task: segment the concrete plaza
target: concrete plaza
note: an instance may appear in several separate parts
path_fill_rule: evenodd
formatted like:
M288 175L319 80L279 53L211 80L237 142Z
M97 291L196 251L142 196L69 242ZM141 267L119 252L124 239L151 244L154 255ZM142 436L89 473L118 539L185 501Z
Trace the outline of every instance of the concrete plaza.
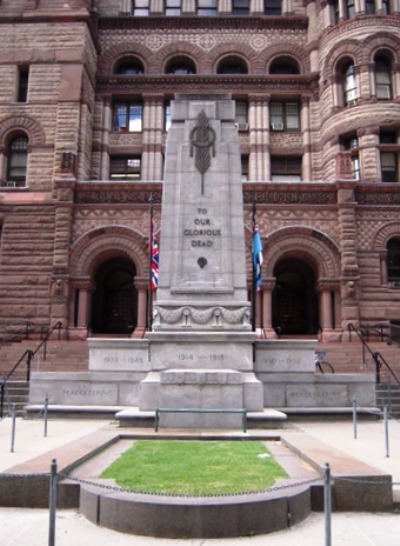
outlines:
M270 546L320 546L325 544L325 527L324 514L314 513L303 522L290 529L271 534L252 537L221 539L160 539L127 535L93 525L75 510L58 510L56 524L56 546L81 546L111 544L115 546L136 546L180 544L195 546L237 545L244 546L260 546L266 544ZM386 457L384 422L359 422L357 429L357 439L355 439L352 422L297 422L284 430L285 435L304 436L318 439L324 447L328 464L330 451L339 450L362 462L393 476L395 499L398 505L400 489L400 422L392 420L389 424L390 456ZM51 457L56 452L66 452L73 447L74 442L81 441L93 434L115 430L115 425L108 421L70 420L56 420L48 422L48 436L44 437L43 421L17 420L14 453L10 453L11 429L11 419L4 419L0 423L0 473L14 472L16 467L29 471L35 461L42 460L50 467ZM332 545L373 546L398 546L400 533L400 514L394 513L334 513L332 517ZM0 508L0 545L5 546L37 546L47 544L49 512L45 509Z

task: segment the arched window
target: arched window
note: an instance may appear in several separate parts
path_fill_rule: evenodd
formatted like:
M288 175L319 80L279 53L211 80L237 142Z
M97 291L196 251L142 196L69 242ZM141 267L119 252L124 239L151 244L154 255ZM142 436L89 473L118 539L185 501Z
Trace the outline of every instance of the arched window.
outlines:
M181 58L179 59L174 59L167 64L166 70L166 74L187 75L196 74L196 68L194 63L191 59L185 58Z
M375 91L377 99L391 99L392 97L391 62L386 56L382 55L377 55L374 60L375 64L374 72L375 78Z
M388 282L399 281L400 279L400 238L393 238L388 241L387 246L387 258L386 262L387 266L387 274Z
M217 71L218 74L226 75L245 74L249 73L245 63L242 59L235 57L231 57L223 60L219 63Z
M343 67L342 72L343 100L345 105L350 105L358 98L357 81L355 70L353 62L347 62Z
M299 66L296 60L290 57L283 56L273 60L269 68L269 74L276 75L282 75L284 74L289 75L293 75L300 74Z
M16 186L24 186L26 182L27 159L28 153L28 138L24 135L19 135L11 140L8 146L7 175L7 181L14 182Z
M144 73L144 69L142 63L135 59L123 59L118 62L115 68L115 74L120 75L139 75Z

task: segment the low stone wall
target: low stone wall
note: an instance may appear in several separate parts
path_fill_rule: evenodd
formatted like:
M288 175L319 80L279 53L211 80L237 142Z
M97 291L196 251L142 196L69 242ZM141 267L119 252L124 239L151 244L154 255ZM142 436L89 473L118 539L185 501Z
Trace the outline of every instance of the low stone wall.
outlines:
M163 538L216 538L246 536L269 533L284 529L305 519L311 511L311 495L309 486L296 487L273 493L262 493L221 497L173 497L117 492L112 492L97 487L81 485L80 511L93 523L125 533Z

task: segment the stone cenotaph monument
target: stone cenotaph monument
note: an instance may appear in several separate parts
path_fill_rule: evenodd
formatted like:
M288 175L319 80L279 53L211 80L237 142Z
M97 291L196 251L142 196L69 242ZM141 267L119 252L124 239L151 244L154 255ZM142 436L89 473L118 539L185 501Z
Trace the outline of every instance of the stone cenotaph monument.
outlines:
M163 192L161 224L159 285L153 311L153 327L149 335L150 371L140 385L139 410L147 411L159 408L202 410L194 413L166 413L162 417L164 423L170 426L189 427L195 426L224 428L239 425L242 416L223 412L213 413L204 411L211 409L244 409L254 412L263 411L263 386L253 372L253 344L256 339L250 324L251 311L247 296L241 170L238 132L235 126L235 105L228 95L177 95L171 106L171 126L168 134Z

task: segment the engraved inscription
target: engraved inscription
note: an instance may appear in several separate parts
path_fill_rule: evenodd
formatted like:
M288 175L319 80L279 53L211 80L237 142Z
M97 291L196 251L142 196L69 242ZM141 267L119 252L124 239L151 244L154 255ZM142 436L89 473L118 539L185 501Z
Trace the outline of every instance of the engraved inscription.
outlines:
M213 238L221 236L221 229L213 225L213 221L208 215L208 208L197 208L197 214L193 221L193 226L185 229L183 233L185 237L191 237L191 247L204 247L208 248L212 247L214 243Z

